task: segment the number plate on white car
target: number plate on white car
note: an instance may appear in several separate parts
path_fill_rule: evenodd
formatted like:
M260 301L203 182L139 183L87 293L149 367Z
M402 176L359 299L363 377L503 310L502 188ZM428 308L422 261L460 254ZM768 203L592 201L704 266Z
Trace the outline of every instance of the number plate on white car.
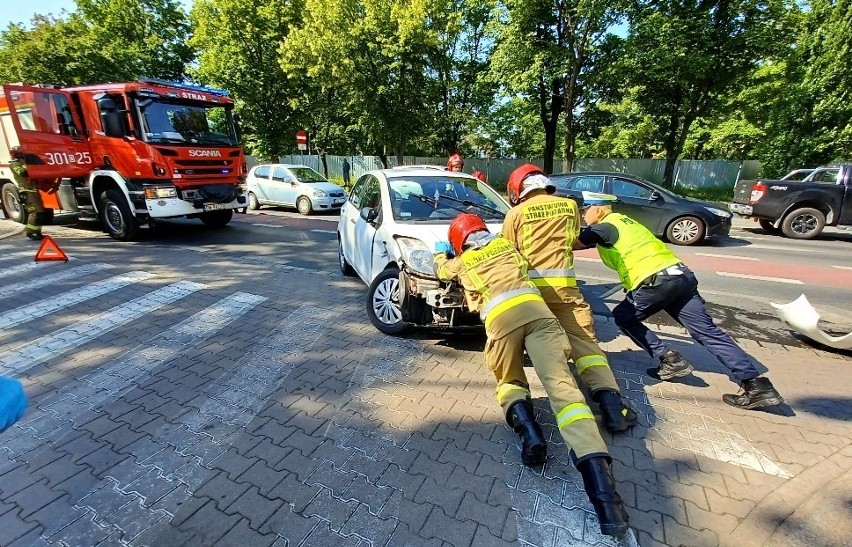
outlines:
M220 203L205 203L203 206L203 210L206 211L221 210L226 209L226 204Z
M334 202L336 204L341 204L345 202L345 198L341 198L339 199L335 199Z

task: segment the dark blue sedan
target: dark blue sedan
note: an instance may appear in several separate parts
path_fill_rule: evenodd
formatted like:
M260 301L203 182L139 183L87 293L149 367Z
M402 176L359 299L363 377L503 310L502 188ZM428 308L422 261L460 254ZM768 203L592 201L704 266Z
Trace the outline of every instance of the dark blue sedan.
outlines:
M557 195L574 197L581 201L583 190L611 194L619 197L612 209L638 221L659 237L680 245L694 245L710 237L726 236L730 232L732 215L728 211L713 204L681 197L657 185L632 175L614 172L574 172L555 174L549 176L557 188Z

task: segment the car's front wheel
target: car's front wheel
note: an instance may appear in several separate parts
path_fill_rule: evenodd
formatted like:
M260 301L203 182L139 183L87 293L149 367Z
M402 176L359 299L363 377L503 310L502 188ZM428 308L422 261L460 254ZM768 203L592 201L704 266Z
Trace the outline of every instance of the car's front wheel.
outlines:
M298 199L297 204L297 208L300 214L305 215L310 215L313 211L311 203L309 198L303 196Z
M351 266L346 259L343 250L342 246L342 242L340 238L338 238L338 254L339 266L341 273L345 276L353 276L355 272Z
M666 236L669 241L675 244L682 245L693 245L703 240L704 236L704 224L700 219L690 216L686 216L675 219L669 226L666 231Z
M399 270L395 268L388 268L381 272L370 285L367 296L367 314L372 324L383 333L391 335L399 335L407 329L407 324L403 321L400 306L400 297Z

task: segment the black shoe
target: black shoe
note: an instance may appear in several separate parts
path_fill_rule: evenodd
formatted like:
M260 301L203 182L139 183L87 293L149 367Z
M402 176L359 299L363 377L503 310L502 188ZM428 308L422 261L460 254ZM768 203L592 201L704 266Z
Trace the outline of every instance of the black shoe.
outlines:
M581 474L587 495L593 506L599 521L601 533L605 535L617 537L622 536L629 530L628 514L616 489L611 467L611 459L607 454L588 458L579 462L576 467Z
M756 377L742 383L740 393L736 394L723 394L723 400L729 405L745 409L754 409L783 404L784 400L768 379L763 377Z
M673 378L687 376L693 372L694 367L688 362L676 351L670 350L660 358L661 366L652 374L653 369L649 370L649 375L655 376L662 380L668 380Z
M522 460L525 465L531 467L543 464L547 457L547 445L540 426L536 421L532 404L526 400L515 402L507 411L507 422L522 439Z
M601 389L594 392L592 397L598 404L602 414L604 427L611 432L622 432L634 426L638 422L638 417L634 411L624 403L620 393L609 389Z
M31 240L39 241L43 239L43 234L36 232L26 232L26 237Z

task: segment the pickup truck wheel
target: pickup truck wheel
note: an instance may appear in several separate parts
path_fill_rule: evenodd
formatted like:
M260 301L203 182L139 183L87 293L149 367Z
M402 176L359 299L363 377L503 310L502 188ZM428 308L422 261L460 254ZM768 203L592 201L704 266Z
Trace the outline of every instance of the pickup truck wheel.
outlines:
M795 239L810 239L814 238L820 234L825 226L825 215L817 209L805 207L791 211L784 219L781 226L781 230L785 236Z
M767 219L759 219L759 224L762 229L767 232L772 234L776 234L781 231L775 227L773 222Z
M117 189L111 189L102 193L100 199L100 213L102 224L106 232L113 238L122 241L131 241L135 236L138 230L138 224L135 217L131 211L123 193Z
M206 226L214 228L221 228L227 225L231 220L233 216L233 210L229 209L213 211L203 213L200 218Z
M693 245L703 240L705 230L703 222L698 218L690 216L685 216L676 219L666 228L666 236L669 241L675 244L682 245Z
M409 327L402 319L402 314L400 308L400 297L399 270L395 268L388 268L379 274L370 285L367 295L367 314L372 324L384 334L393 335L400 335Z
M248 208L252 210L256 210L260 209L260 205L258 200L255 194L251 192L248 195Z
M22 216L22 209L19 200L19 195L17 187L12 182L8 182L2 186L2 208L7 218L15 222L23 223Z

